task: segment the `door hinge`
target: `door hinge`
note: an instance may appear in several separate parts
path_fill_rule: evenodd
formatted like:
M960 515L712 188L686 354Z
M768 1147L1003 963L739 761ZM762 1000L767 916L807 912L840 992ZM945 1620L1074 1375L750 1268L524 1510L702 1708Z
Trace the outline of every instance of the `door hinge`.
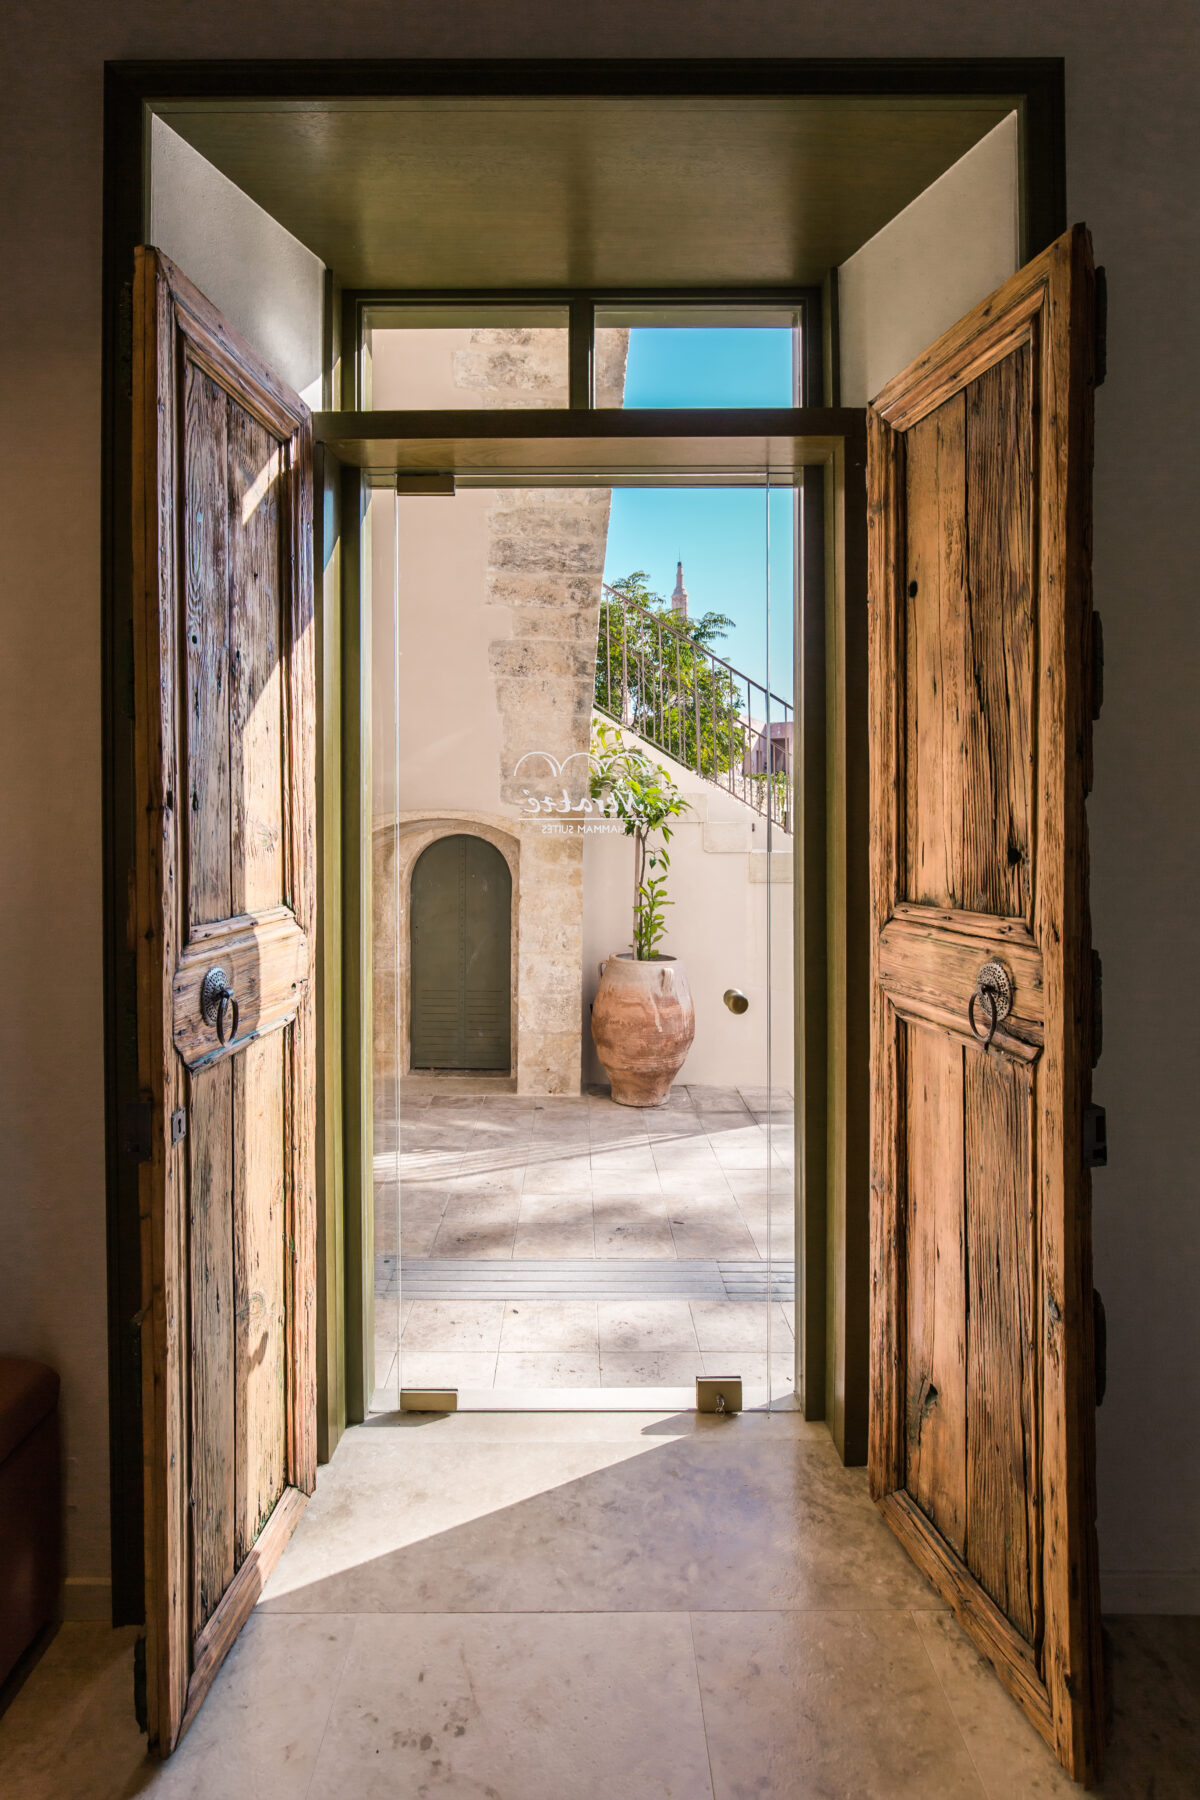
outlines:
M397 475L395 492L399 496L456 497L456 481L453 473L426 473L402 473Z
M152 1100L143 1096L126 1107L126 1122L125 1145L127 1155L140 1164L150 1160L153 1153L153 1133L154 1109Z
M1094 359L1094 384L1097 388L1105 382L1107 371L1107 342L1108 298L1106 266L1096 266L1094 291L1095 305Z
M1106 1167L1107 1161L1106 1112L1103 1106L1092 1104L1084 1108L1083 1125L1083 1141L1084 1163L1087 1168Z
M1103 1300L1098 1290L1093 1289L1093 1310L1095 1377L1095 1399L1097 1407L1103 1403L1107 1384L1107 1334L1106 1315Z

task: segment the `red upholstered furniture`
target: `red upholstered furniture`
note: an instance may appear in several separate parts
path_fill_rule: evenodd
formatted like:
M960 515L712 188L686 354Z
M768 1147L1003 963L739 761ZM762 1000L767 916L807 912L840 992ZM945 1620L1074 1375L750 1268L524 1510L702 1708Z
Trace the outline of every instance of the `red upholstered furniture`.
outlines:
M40 1632L58 1612L62 1553L61 1469L57 1412L59 1377L50 1367L25 1358L0 1355L0 1681L4 1680Z

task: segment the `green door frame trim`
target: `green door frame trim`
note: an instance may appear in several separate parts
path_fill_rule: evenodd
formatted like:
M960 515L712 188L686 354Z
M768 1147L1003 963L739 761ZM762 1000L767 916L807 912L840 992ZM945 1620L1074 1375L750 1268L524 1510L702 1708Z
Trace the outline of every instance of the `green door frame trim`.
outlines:
M125 920L137 801L132 762L131 385L133 249L142 239L148 114L156 102L185 99L369 98L382 96L519 97L754 95L1009 96L1020 115L1022 261L1047 246L1065 227L1065 103L1062 59L835 59L123 61L104 66L102 337L102 691L105 1077L111 1535L114 1624L137 1623L143 1613L141 1417L136 1318L141 1302L137 1175L140 1141L135 988ZM370 886L362 852L360 720L342 716L342 689L363 695L361 582L354 580L358 606L347 609L349 546L346 498L355 527L361 504L358 472L342 474L329 458L319 477L322 582L318 583L321 881L319 1020L325 1065L320 1096L319 1392L321 1456L331 1455L345 1422L359 1413L367 1371L344 1352L370 1324L370 1243L356 1214L371 1167L370 1097L343 1064L340 1081L328 1072L349 1043L370 1046L370 1013L346 1004L345 975L361 970L362 934L348 928ZM823 892L827 849L843 844L842 874L831 876L835 904L858 880L853 810L858 751L851 707L866 677L858 665L865 614L856 619L848 597L857 584L852 547L840 568L820 570L818 520L851 516L858 503L854 469L807 472L800 503L808 592L824 589L825 607L806 608L797 637L799 686L807 714L802 731L804 890ZM857 1216L828 1203L818 1148L818 1072L840 978L854 1006L853 969L839 977L835 933L822 943L824 903L806 909L799 981L808 1008L800 1035L808 1072L804 1164L809 1172L800 1241L807 1299L803 1320L810 1417L825 1413L846 1460L860 1460L855 1358L843 1355L847 1314L838 1295L860 1288L865 1315L865 1241L827 1258L827 1222L858 1236ZM333 274L326 294L326 409L338 408L341 304ZM588 374L578 350L572 364L572 403L580 406ZM352 880L340 863L339 816L355 854ZM826 304L826 356L836 374L834 307ZM826 747L834 776L825 808ZM826 709L826 673L836 681Z

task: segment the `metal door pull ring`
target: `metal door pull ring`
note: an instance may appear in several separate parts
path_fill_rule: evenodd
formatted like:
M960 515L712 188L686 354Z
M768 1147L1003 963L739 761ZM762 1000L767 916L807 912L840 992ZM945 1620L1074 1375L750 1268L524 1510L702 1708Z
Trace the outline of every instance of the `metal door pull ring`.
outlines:
M200 1010L204 1022L215 1027L219 1045L225 1046L236 1037L239 1023L239 1007L226 971L221 966L214 966L205 974L200 991ZM230 1030L226 1033L226 1019L230 1020Z
M968 1005L968 1023L974 1037L981 1042L985 1051L991 1046L998 1024L1009 1016L1012 1010L1013 984L1011 974L1004 965L997 961L984 962L979 971L975 988L970 997ZM981 1031L976 1016L977 1004L986 1008L986 1030Z

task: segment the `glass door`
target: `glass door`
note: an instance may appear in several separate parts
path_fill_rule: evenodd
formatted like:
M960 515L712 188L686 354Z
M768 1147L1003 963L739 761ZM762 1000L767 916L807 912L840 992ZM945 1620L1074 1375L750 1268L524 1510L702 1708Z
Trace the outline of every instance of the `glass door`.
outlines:
M761 480L687 485L662 473L640 480L475 477L450 496L371 490L364 547L372 593L373 984L375 1079L376 1406L390 1409L419 1391L456 1390L459 1406L673 1408L696 1405L698 1376L741 1378L743 1405L786 1404L794 1386L792 1101L794 737L793 683L794 493Z

